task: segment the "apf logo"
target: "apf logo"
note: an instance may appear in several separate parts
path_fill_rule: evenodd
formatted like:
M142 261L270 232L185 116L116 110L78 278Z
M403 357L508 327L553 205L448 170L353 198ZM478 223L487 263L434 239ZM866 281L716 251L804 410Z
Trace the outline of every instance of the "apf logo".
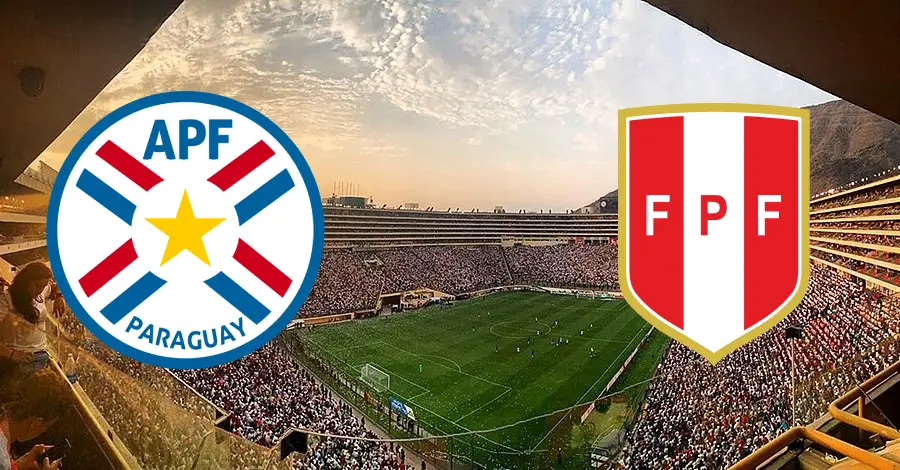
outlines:
M619 111L619 208L619 277L622 291L631 306L653 325L714 363L775 325L801 301L808 284L809 112L803 109L737 104L686 104L627 109Z
M318 189L305 159L286 134L262 114L230 98L199 92L170 92L142 98L115 110L90 129L73 148L54 185L48 216L48 243L51 262L60 287L73 311L94 335L118 351L137 360L163 367L184 369L217 366L248 354L276 336L298 311L311 290L322 257L324 224Z

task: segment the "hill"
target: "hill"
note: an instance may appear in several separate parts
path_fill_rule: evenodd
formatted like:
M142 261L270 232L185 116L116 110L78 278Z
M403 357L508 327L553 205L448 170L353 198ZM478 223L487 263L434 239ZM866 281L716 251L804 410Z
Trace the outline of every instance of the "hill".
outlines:
M900 163L900 126L890 121L843 100L838 100L808 107L811 116L810 133L811 146L810 165L810 194L814 195L832 188L897 167ZM580 212L615 212L617 191L612 192L578 210Z
M810 165L811 181L811 195L896 167L900 162L900 126L888 120L845 101L834 101L810 107L811 117L810 135L811 145Z
M576 212L587 213L617 213L617 205L618 191L617 189L610 192L588 205L576 210Z

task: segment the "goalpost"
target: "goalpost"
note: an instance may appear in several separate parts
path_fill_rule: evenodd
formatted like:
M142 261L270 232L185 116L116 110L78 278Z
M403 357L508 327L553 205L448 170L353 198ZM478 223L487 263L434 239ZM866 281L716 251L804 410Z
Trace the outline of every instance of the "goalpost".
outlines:
M361 380L373 388L377 392L382 393L388 391L390 388L390 376L386 373L380 370L372 364L365 364L361 370Z

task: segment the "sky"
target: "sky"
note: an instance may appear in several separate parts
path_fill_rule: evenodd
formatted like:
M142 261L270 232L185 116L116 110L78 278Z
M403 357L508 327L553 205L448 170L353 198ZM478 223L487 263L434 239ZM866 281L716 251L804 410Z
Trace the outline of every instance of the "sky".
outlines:
M103 116L138 97L171 90L201 90L233 97L261 111L287 132L307 159L323 196L331 193L335 182L352 182L379 205L417 202L424 207L492 210L498 204L509 210L564 210L580 207L615 189L617 177L616 110L636 106L691 102L734 102L802 106L833 100L833 96L724 46L640 0L186 0L131 62L38 159L58 168L78 138Z

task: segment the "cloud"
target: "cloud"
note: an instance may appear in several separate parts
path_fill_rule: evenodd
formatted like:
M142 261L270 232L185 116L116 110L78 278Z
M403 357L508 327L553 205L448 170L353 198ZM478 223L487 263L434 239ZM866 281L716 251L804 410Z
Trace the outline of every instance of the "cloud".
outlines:
M586 102L572 85L578 83L588 61L600 58L607 52L609 25L617 22L622 0L603 3L588 1L570 2L548 1L474 1L462 0L438 3L409 0L373 2L355 2L340 0L314 0L303 4L320 23L306 31L310 38L328 38L338 47L353 50L341 60L355 59L368 74L358 87L362 93L379 96L401 109L457 126L468 126L507 132L536 117L595 113L597 103Z
M639 0L255 0L186 0L129 66L124 69L41 158L55 163L96 120L119 106L144 95L171 90L203 90L237 98L266 114L296 140L320 177L339 179L346 173L369 175L408 171L399 157L418 159L415 168L440 168L447 176L423 189L450 199L458 194L453 181L467 178L459 168L434 161L455 145L466 144L465 159L492 161L497 172L519 180L544 177L527 160L556 161L569 154L614 161L616 113L619 108L672 102L725 101L802 105L829 100L827 94L719 44ZM511 182L505 197L536 201L541 195ZM544 180L545 186L556 185L576 199L594 197L566 182ZM595 180L614 186L614 177L604 173ZM560 169L560 175L571 174L570 167Z
M579 131L573 138L573 147L577 150L588 153L592 153L596 152L600 149L599 140L596 138L587 136Z
M299 1L193 1L189 0L170 17L132 62L108 84L71 127L48 151L47 158L72 144L86 127L107 113L141 96L172 90L197 90L217 93L243 101L267 115L299 142L325 152L344 148L348 142L360 140L361 121L356 103L360 98L356 81L353 77L325 77L311 69L296 70L287 60L273 60L273 49L292 31L302 29L309 18L303 11Z

